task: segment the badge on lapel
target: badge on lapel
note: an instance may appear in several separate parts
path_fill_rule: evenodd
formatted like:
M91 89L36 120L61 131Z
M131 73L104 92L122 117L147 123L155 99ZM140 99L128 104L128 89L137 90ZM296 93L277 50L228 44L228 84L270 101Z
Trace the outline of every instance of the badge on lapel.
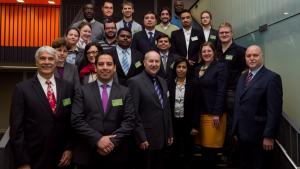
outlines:
M64 107L70 105L71 105L71 99L70 98L66 98L62 100L63 105Z
M198 37L196 36L192 37L191 38L192 41L197 41L198 39Z
M233 55L226 55L225 58L225 60L232 60L233 59Z
M140 61L137 61L135 64L135 68L138 68L142 65Z
M123 103L122 99L116 99L112 100L112 105L113 107L122 106L123 104Z
M216 36L214 35L210 35L209 39L211 39L216 40Z

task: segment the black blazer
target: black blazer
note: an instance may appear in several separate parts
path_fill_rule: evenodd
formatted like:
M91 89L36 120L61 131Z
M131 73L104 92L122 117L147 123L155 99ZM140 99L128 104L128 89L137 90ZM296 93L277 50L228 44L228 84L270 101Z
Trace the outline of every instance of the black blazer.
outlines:
M166 66L166 70L164 69L162 59L161 60L161 64L160 69L158 73L158 75L166 80L169 85L170 80L171 82L173 77L172 77L174 61L178 58L181 57L177 55L172 53L170 53L169 52Z
M102 106L100 91L97 81L85 85L81 86L76 92L74 98L74 102L72 108L71 123L77 134L79 135L77 144L74 151L74 163L80 164L88 166L92 164L97 163L96 156L101 156L96 152L97 148L96 146L98 141L102 136L114 134L117 136L111 139L115 146L120 146L127 138L130 135L135 124L134 120L135 116L134 108L132 98L127 87L122 86L117 83L113 82L109 97L107 112L104 113ZM114 157L120 159L125 155L126 156L128 152L118 152L118 156Z
M25 81L17 84L13 92L10 113L10 143L11 143L15 166L19 167L22 165L29 164L32 169L55 169L60 161L63 151L70 149L72 133L70 121L72 97L73 97L73 85L61 79L55 78L57 91L56 106L57 106L55 116L52 111L46 95L36 75L34 78Z
M204 43L205 42L205 38L202 30L200 30L192 28L191 33L189 45L188 50L186 48L185 38L184 34L183 29L177 30L172 32L171 37L172 48L172 52L182 57L186 57L188 54L188 59L193 61L196 63L198 63L199 57L199 53L200 45Z
M116 61L116 68L117 76L119 84L126 86L127 86L127 80L132 77L140 73L144 70L143 61L144 56L141 53L134 49L131 49L131 64L127 74L126 76L121 65L121 61L119 60L117 51L115 47L112 50L112 52L113 56Z
M212 28L210 30L209 39L208 37L208 42L210 42L215 46L213 47L217 48L217 46L220 42L219 43L219 38L218 31Z
M249 72L243 73L239 79L236 92L234 112L235 116L234 118L233 129L241 140L251 142L261 142L264 137L269 138L275 138L278 130L282 111L282 102L283 104L282 96L283 96L281 79L279 75L269 70L264 67L262 67L253 78L249 83L248 87L245 87L246 78L248 73Z
M155 150L164 148L167 144L167 139L173 137L172 125L170 107L169 101L167 95L168 88L166 83L164 79L158 76L157 78L162 90L163 101L164 105L162 107L153 85L153 83L144 70L143 72L136 76L128 80L128 85L132 94L134 99L135 109L137 112L136 121L136 127L134 131L134 135L138 145L139 144L145 141L148 141L150 145L150 150Z
M185 89L184 98L184 117L185 125L190 132L192 128L199 128L199 122L197 118L200 117L196 114L192 114L195 112L191 109L193 109L193 107L192 103L194 98L193 97L192 84L192 80L186 79ZM173 81L170 81L169 85L168 85L170 96L169 96L172 119L176 118L174 116L175 99L176 93L176 84L175 80L171 80Z
M215 115L221 115L224 113L225 93L226 89L227 71L225 64L215 61L213 61L209 66L202 77L199 77L199 72L202 65L202 64L195 68L195 74L194 85L193 85L196 96L194 97L194 101L197 101L194 103L195 109L193 109L199 113L203 113Z
M147 31L143 30L139 32L138 32L133 35L133 38L131 48L134 49L138 50L140 52L144 55L149 51L152 50L157 50L157 48L155 42L158 35L162 34L162 32L155 30L154 37L154 38L153 42L150 42L146 32Z

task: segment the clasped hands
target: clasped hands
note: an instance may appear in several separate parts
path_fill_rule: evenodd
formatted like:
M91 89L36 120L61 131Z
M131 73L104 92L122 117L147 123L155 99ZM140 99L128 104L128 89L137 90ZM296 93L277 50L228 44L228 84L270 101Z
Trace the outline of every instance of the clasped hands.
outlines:
M116 135L106 135L108 136L104 136L99 139L97 143L97 152L101 155L105 156L109 154L113 151L115 146L113 142L111 141L111 137L112 138L116 137Z

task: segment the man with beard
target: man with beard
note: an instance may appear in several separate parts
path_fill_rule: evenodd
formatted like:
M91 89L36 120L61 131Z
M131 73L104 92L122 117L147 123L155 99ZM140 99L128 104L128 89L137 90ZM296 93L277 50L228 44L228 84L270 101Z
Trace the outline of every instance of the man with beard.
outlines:
M117 43L116 47L112 49L112 53L114 58L116 61L116 70L119 84L121 84L125 86L127 86L127 80L131 77L135 76L143 71L143 56L139 51L130 48L132 40L132 38L131 31L127 28L120 28L117 34Z
M132 31L130 32L133 34L138 32L142 30L142 26L140 24L133 20L134 6L134 4L132 2L128 1L124 1L122 4L122 9L123 19L116 23L117 27L117 31L118 29L125 27Z
M161 23L155 26L155 29L161 32L166 34L170 37L171 37L171 33L174 31L180 29L177 26L170 23L171 16L171 12L169 8L167 7L163 7L160 11L160 17L159 15Z
M117 33L116 25L112 20L108 19L104 24L104 29L105 35L103 39L104 40L99 41L100 44L103 49L104 50L106 51L111 49L116 46L116 31Z
M90 23L90 24L92 28L92 41L97 41L102 40L104 32L103 25L103 24L98 21L94 19L94 4L90 2L89 2L85 4L84 5L83 9L84 19L77 22L72 25L72 27L77 27L79 26L81 22L86 22Z

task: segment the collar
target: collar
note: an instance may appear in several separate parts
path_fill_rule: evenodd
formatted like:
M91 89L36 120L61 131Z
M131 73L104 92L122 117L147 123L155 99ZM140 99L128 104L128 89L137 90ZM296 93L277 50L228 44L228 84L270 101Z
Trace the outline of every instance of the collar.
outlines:
M263 66L263 63L261 66L254 70L251 70L249 69L248 73L251 72L253 76L254 77Z
M147 36L149 32L152 32L153 33L153 37L155 33L155 29L151 30L149 30L145 29Z
M104 83L102 82L98 79L97 78L97 83L100 88ZM108 87L112 87L113 80L109 81L108 83L106 83Z
M88 23L92 24L96 22L97 21L93 18L89 23L86 19L83 19L84 22L88 22Z
M43 77L38 73L37 72L37 77L40 83L42 84L46 84L46 81L49 80L51 81L52 85L55 85L55 81L53 73L52 76L51 75L50 79L47 79Z

